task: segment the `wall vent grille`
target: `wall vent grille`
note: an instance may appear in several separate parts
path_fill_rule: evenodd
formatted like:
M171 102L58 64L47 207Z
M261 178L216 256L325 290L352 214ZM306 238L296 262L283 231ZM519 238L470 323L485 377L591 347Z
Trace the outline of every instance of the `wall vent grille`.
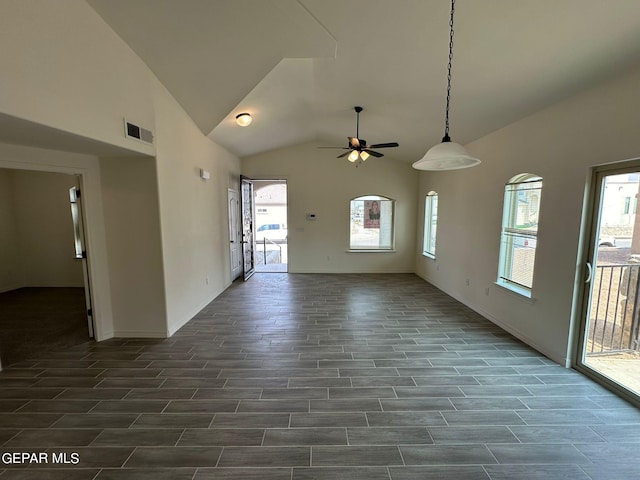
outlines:
M132 138L143 142L149 144L153 144L154 138L153 133L149 130L141 127L130 122L125 119L124 121L125 127L125 136L128 138Z

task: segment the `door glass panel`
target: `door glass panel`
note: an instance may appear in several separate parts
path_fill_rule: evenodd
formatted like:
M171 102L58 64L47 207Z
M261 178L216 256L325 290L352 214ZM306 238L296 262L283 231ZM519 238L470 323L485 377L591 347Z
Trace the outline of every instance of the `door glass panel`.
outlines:
M635 214L640 185L640 171L629 171L625 173L600 174L598 180L599 190L594 217L596 234L592 240L591 271L589 287L589 300L582 347L582 365L603 375L632 393L640 394L640 356L639 333L640 303L640 216Z
M73 227L74 229L74 239L75 259L83 259L83 252L84 248L82 240L81 221L77 192L77 187L72 187L69 191L71 210Z
M241 214L242 218L243 272L244 280L249 279L255 271L254 231L253 223L254 217L254 199L253 184L251 180L245 177L241 177Z

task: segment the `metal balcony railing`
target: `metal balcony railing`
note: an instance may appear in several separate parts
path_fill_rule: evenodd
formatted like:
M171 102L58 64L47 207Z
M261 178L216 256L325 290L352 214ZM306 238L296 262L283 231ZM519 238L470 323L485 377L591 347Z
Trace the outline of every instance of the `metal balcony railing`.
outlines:
M589 327L587 342L587 354L602 354L635 351L640 350L639 339L640 294L639 281L640 265L635 264L599 265L592 280L592 290Z

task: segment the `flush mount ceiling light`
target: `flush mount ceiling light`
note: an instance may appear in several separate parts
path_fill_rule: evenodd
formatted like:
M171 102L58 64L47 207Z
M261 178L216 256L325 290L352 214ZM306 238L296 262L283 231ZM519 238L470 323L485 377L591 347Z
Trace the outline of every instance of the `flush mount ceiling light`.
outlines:
M250 114L245 112L239 114L235 117L237 125L245 127L250 125L252 122L252 118Z
M453 170L467 168L475 166L479 164L480 160L470 156L464 147L458 143L452 142L449 133L449 117L451 82L451 72L453 53L453 39L454 31L453 27L455 0L451 0L450 25L450 33L447 86L445 125L445 133L441 143L437 144L427 151L423 158L413 163L413 168L420 170Z

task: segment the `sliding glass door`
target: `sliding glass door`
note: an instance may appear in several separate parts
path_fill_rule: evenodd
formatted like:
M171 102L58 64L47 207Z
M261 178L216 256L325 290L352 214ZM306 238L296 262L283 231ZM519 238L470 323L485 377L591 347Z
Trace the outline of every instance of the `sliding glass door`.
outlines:
M591 224L587 257L584 301L577 362L577 367L628 398L638 401L640 396L640 217L637 213L637 205L640 192L640 165L636 164L630 166L604 169L596 173L594 186L591 196Z

